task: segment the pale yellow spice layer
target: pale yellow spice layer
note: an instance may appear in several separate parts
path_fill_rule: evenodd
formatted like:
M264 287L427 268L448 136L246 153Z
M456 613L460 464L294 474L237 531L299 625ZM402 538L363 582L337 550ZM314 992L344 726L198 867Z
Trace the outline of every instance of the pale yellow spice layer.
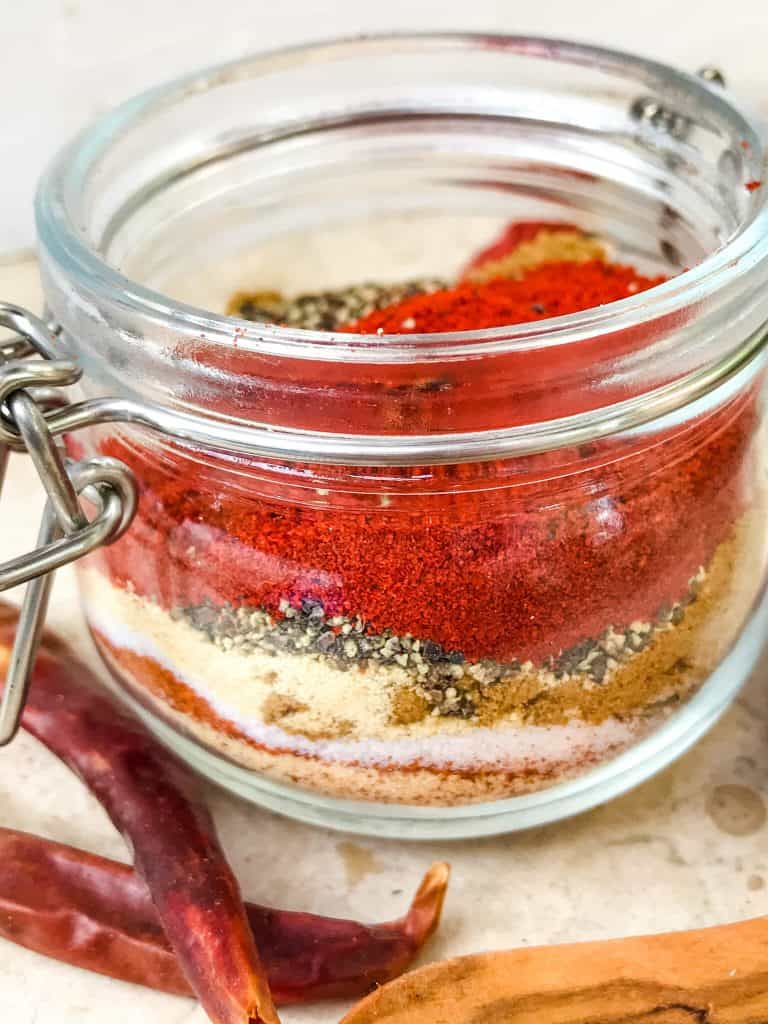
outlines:
M114 649L96 632L95 638L103 657L116 676L124 679L128 674L140 688L131 687L134 696L181 732L237 765L279 782L288 783L330 796L355 800L421 806L458 806L527 794L581 775L592 763L583 757L576 763L549 763L545 769L535 766L512 773L505 771L461 771L414 767L381 767L325 761L284 751L267 750L238 735L233 735L200 719L175 709L159 696L158 676L163 670L153 663L138 664L129 652ZM657 724L655 720L638 722L635 734L638 740ZM600 757L595 757L594 765L624 749L623 743L612 749L602 749Z
M214 678L221 679L240 693L259 720L278 725L285 733L316 739L465 734L480 725L511 729L527 724L546 727L577 720L599 723L614 718L630 723L637 739L670 713L680 701L688 697L715 667L736 636L753 601L763 569L764 530L757 513L744 516L713 556L696 600L688 606L681 622L655 635L652 645L631 657L600 684L580 679L545 685L535 673L520 674L476 690L478 713L473 721L429 715L415 694L405 671L394 668L341 671L331 665L312 665L308 672L310 656L226 653L155 606L118 590L92 571L84 589L88 599L109 616L131 607L134 631L161 624L178 640L178 629L190 630L181 644L194 641L194 649L186 652L197 673L208 676L214 662L200 663L203 643L206 658L216 661ZM539 771L534 764L513 773L502 770L444 771L409 767L376 767L324 762L303 754L268 751L249 740L232 723L206 721L205 704L198 696L194 710L170 694L179 681L150 658L138 656L98 636L103 650L117 672L134 679L164 716L209 747L247 768L332 795L403 803L450 805L522 794L579 774L591 764L589 754L579 750L577 763L549 763ZM624 743L595 755L595 763L619 752Z
M356 765L331 764L291 754L265 751L239 739L234 739L208 724L177 711L152 696L149 680L131 665L132 674L141 687L140 701L155 710L167 721L208 748L247 769L275 779L334 796L351 799L419 805L455 805L492 800L531 792L551 784L551 777L542 775L512 778L502 773L486 773L482 776L422 769L386 770ZM96 633L95 638L106 663L117 677L124 678L128 666L125 651L113 651ZM580 766L564 766L556 781L580 774L584 768ZM0 675L6 672L10 653L8 649L0 648Z
M552 262L588 262L594 260L607 260L608 254L605 243L595 236L586 235L579 231L558 229L539 231L535 237L516 246L512 252L498 259L486 261L466 273L466 279L475 283L482 283L498 278L519 278L528 271Z

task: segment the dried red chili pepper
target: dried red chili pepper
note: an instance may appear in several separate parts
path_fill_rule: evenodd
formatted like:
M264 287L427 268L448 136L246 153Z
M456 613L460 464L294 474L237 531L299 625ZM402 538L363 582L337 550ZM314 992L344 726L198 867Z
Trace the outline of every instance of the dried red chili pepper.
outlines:
M179 995L192 994L159 921L146 885L130 867L71 847L14 830L0 829L0 936L55 959L111 977ZM281 1005L330 998L357 997L403 972L438 925L448 877L448 865L434 864L427 873L405 917L389 923L368 926L352 921L247 905L248 918L263 959L274 999Z
M217 839L215 827L195 777L172 755L163 749L138 719L128 713L102 689L88 668L59 640L46 634L36 662L22 725L70 767L96 796L132 849L135 867L146 882L162 925L187 980L214 1024L275 1024L278 1019L235 878ZM17 616L14 608L0 601L0 671L4 669L13 638Z

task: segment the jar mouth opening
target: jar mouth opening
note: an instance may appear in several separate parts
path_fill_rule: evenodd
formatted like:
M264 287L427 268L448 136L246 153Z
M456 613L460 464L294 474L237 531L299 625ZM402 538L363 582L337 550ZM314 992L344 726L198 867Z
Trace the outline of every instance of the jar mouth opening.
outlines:
M618 51L549 38L461 33L414 33L342 39L279 50L202 70L145 92L98 120L59 155L40 183L36 206L41 239L59 262L87 280L92 294L120 295L122 303L154 323L171 329L180 321L200 332L206 342L238 347L243 352L336 362L403 363L537 349L566 345L639 326L650 319L670 316L731 285L768 257L768 203L764 188L754 188L746 216L723 246L660 285L603 306L548 319L473 331L380 336L300 329L240 319L179 302L127 276L109 263L88 241L82 223L88 212L73 207L72 198L115 140L134 125L180 99L244 77L254 76L271 67L343 59L347 51L424 47L446 49L471 44L491 50L596 67L681 96L737 128L752 168L762 167L763 140L755 122L703 80L658 63Z

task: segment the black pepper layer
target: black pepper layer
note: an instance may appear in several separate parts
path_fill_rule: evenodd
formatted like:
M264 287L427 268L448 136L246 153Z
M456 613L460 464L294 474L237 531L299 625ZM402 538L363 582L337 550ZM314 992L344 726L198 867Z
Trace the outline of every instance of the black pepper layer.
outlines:
M598 637L585 639L538 666L515 659L503 662L487 659L470 662L460 650L448 650L436 641L397 634L390 630L374 634L360 617L328 616L321 602L304 598L297 608L282 600L278 618L259 607L203 604L175 610L172 616L189 624L221 649L246 655L253 652L321 656L342 671L361 666L400 667L411 674L432 713L471 718L477 710L468 684L491 685L514 675L536 671L544 682L560 683L575 677L598 686L604 683L612 671L650 645L656 634L682 623L686 608L695 602L705 575L703 569L690 581L687 593L680 602L661 608L653 622L634 622L619 631L610 625Z

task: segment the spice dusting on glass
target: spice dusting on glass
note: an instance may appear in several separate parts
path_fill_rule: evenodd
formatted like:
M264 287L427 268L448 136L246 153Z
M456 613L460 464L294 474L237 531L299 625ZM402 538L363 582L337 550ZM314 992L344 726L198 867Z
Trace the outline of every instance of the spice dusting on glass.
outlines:
M759 505L752 462L757 416L755 391L749 389L680 429L583 445L564 462L546 452L513 469L510 460L411 468L269 467L219 461L169 445L161 452L117 432L104 437L99 449L130 464L141 483L140 512L127 537L92 559L83 575L88 617L98 643L115 672L177 726L238 764L325 794L405 804L453 805L523 794L578 776L646 736L697 690L731 645L744 621L762 569ZM512 223L478 252L468 252L459 273L385 282L360 279L341 289L287 295L260 281L232 296L228 312L246 319L347 335L391 336L477 330L532 323L626 299L664 283L614 256L609 243L567 222ZM383 375L376 397L383 429L429 433L434 401L444 402L469 432L458 377L445 369L404 385ZM539 356L540 382L524 382L541 421L567 413L568 393L550 385L563 353ZM601 338L604 356L627 338ZM425 480L425 493L414 499L411 484Z

